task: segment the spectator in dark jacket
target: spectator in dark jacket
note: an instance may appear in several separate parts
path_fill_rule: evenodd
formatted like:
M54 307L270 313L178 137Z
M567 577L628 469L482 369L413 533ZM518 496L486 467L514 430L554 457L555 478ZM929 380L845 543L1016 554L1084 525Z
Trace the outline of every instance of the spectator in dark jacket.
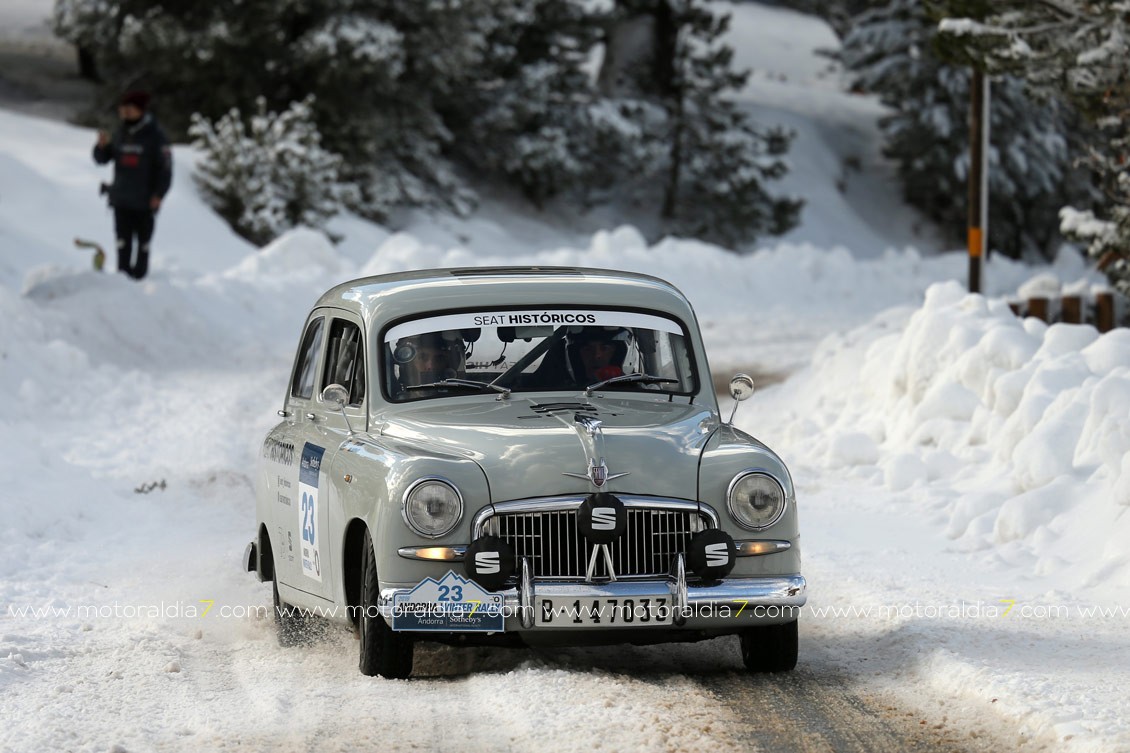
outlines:
M122 124L112 136L105 131L100 131L92 154L99 165L114 160L114 179L109 191L109 202L114 211L118 259L118 269L136 279L143 279L147 272L151 238L153 234L156 214L171 184L172 174L172 152L167 138L151 113L147 112L150 97L143 91L130 91L120 99L118 110Z

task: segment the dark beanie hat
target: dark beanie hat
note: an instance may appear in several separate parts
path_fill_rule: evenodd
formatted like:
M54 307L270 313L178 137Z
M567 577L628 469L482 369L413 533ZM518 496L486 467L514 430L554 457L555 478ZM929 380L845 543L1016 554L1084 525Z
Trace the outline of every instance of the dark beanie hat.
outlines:
M150 96L147 92L139 90L133 90L124 94L119 101L119 104L123 106L127 105L131 105L143 110L147 109L150 100Z

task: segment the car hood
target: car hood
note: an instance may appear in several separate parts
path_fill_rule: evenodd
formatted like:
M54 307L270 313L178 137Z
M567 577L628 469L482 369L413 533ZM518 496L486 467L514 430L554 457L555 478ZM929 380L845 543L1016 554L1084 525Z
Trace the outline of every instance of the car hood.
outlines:
M380 434L448 453L473 458L487 475L492 502L565 494L587 493L596 489L586 476L590 457L605 459L610 477L601 490L697 500L699 459L708 438L718 426L718 415L708 408L663 400L602 398L549 401L516 396L506 401L437 401L433 404L416 403L383 418ZM582 417L601 421L601 428L593 434L577 420ZM564 475L568 473L581 474L582 478Z

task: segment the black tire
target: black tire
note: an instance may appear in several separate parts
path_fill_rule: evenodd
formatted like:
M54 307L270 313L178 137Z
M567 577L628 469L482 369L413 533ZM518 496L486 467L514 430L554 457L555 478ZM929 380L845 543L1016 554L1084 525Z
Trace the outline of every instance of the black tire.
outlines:
M277 569L275 570L276 577L272 580L273 592L274 615L279 645L286 648L302 645L306 640L309 628L307 616L303 615L299 609L283 602L280 597L277 584Z
M751 672L758 673L791 671L797 665L799 643L798 638L798 622L795 620L784 624L760 626L744 630L740 635L741 652L744 665Z
M414 648L413 640L407 635L394 632L378 611L379 588L374 551L370 534L366 530L362 556L362 583L360 604L361 612L358 618L360 641L359 669L362 674L368 676L379 676L390 679L406 679L412 672Z

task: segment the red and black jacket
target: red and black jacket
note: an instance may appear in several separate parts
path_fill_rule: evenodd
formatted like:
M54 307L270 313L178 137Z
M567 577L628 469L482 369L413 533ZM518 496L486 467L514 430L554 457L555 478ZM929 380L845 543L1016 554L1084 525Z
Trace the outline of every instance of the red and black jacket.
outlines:
M172 178L172 154L168 139L151 114L147 113L135 124L123 124L114 135L110 143L105 146L94 146L93 158L99 165L115 160L114 178L109 195L109 202L114 208L137 210L149 209L151 197L163 198L169 189Z

